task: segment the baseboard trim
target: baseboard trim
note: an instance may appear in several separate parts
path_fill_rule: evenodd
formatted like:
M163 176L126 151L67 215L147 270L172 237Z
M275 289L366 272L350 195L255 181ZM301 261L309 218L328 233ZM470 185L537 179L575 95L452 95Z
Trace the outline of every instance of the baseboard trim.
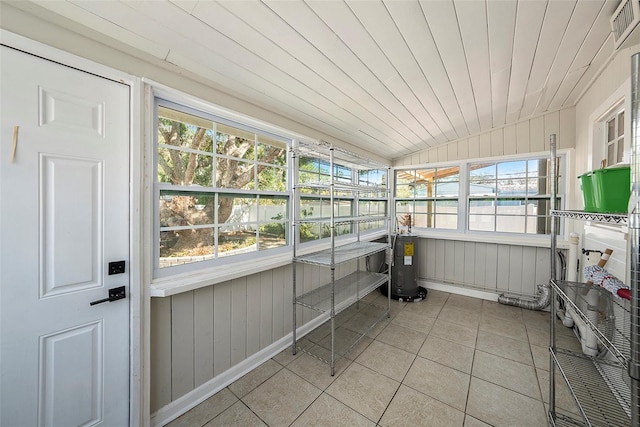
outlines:
M465 287L448 284L421 279L417 282L422 286L426 288L450 293L460 295L473 297L491 301L498 301L499 294L497 293L472 289Z
M193 390L164 406L152 414L150 422L151 426L163 426L177 418L215 394L260 365L287 348L290 348L292 343L292 333L289 333L264 349L250 356L234 366ZM315 318L296 330L299 339L322 324L328 317L328 315L323 315Z

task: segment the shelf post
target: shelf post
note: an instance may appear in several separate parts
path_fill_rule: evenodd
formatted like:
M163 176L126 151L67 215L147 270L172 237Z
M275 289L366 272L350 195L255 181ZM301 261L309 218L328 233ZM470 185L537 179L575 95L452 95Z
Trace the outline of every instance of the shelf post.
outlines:
M630 113L631 133L631 193L629 221L630 256L629 260L630 266L631 310L630 353L629 369L631 396L631 427L640 427L640 291L639 287L640 283L640 80L640 53L636 53L631 58L631 109Z
M549 413L550 421L555 425L556 414L555 407L555 369L554 356L556 349L555 344L556 294L554 288L550 283L557 279L556 274L556 247L557 243L556 228L556 223L557 219L555 215L551 215L550 222L551 229L550 232L551 236L550 251L550 279L549 290L551 299L550 304L550 335L549 358ZM551 192L550 209L555 211L557 196L557 166L556 135L551 133L550 138L550 168Z

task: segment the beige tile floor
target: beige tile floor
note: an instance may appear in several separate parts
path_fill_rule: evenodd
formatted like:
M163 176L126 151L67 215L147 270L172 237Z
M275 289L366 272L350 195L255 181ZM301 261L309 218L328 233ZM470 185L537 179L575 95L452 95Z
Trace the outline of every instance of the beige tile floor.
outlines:
M432 290L425 301L410 303L392 302L392 317L375 328L347 357L338 360L335 376L331 376L327 365L305 354L292 355L290 350L284 351L174 421L169 426L391 426L545 426L548 396L549 360L548 355L549 313L525 310L496 303ZM559 383L557 394L557 409L574 414L577 410L564 384ZM560 324L558 331L567 346L578 346L574 336ZM366 298L374 304L386 303L386 299L374 292Z

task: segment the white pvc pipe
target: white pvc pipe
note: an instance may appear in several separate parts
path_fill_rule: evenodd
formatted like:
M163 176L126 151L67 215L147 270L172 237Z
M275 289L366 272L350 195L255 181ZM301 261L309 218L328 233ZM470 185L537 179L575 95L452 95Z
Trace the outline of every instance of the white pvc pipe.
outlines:
M586 322L579 317L571 307L566 305L564 315L558 311L558 317L563 320L563 325L567 327L574 327L578 329L581 340L581 345L583 353L590 356L596 356L598 353L598 340L591 328L587 326ZM577 295L575 286L568 286L564 289L568 298L575 303L593 324L596 325L598 320L598 313L599 295L596 289ZM577 270L579 253L578 249L579 241L579 235L576 233L571 233L569 237L569 248L567 266L567 282L577 282L578 278L578 272Z
M578 253L579 235L576 233L571 233L569 237L569 248L567 266L567 281L572 282L577 282L577 269ZM574 323L569 307L566 307L565 314L563 321L563 325L567 327L573 327ZM570 300L575 301L575 288L570 286L566 290L567 295Z

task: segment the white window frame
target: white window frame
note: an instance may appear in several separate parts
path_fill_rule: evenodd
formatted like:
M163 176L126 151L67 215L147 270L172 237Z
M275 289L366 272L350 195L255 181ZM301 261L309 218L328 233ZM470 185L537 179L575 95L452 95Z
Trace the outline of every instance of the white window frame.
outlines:
M369 240L384 235L387 231L386 225L382 227L366 229L358 229L361 225L357 223L349 225L342 225L338 227L351 227L350 232L346 233L339 232L335 235L336 241L345 242L357 239L358 233L360 233L360 237ZM334 196L334 202L343 200L347 200L351 202L351 211L348 216L356 216L360 214L359 209L359 201L381 201L388 204L386 194L382 194L378 197L368 196L360 196L356 197L352 192L349 194ZM299 246L301 253L306 253L307 251L316 250L320 247L326 246L329 242L330 237L327 236L302 242L300 239L300 227L298 227L293 238L297 239L296 242ZM360 184L359 177L359 169L347 166L339 163L339 161L334 164L334 170L330 173L334 173L340 168L349 170L351 174L351 180L348 182L342 180L342 182L356 186ZM301 192L298 199L317 199L327 203L331 197L328 193L324 194ZM329 162L321 157L305 156L298 157L298 162L301 157L312 159L325 164L329 166ZM316 173L320 176L329 178L330 175L319 172L311 172L300 169L298 164L296 169L299 176L301 172L312 173ZM390 179L389 174L393 171L389 170L387 174L385 186L388 186ZM322 212L318 217L328 218L331 214ZM381 218L382 223L390 206L387 205L384 214ZM334 175L335 182L340 182L340 177ZM322 223L312 223L313 225L322 227ZM296 182L300 182L300 176L294 178Z
M268 137L283 142L288 154L292 139L285 134L275 133L270 129L264 129L216 114L215 107L208 111L202 104L194 106L180 99L175 100L170 97L156 95L153 102L153 158L151 176L153 187L152 206L154 223L152 241L153 246L152 250L153 256L152 262L154 282L161 282L168 279L203 273L203 277L213 275L223 278L232 276L217 273L221 266L237 271L243 271L245 275L262 264L261 260L266 262L264 270L269 260L277 260L275 264L282 265L283 256L290 258L292 244L290 207L291 201L290 157L287 153L287 165L284 169L287 177L287 186L284 192L255 190L246 190L227 188L216 188L215 183L211 187L203 188L198 186L198 190L209 193L217 200L220 195L229 194L245 194L249 196L255 196L258 202L260 196L271 196L286 197L288 206L285 227L286 245L276 248L260 251L254 251L243 254L219 257L163 268L159 266L160 256L159 238L160 234L159 207L158 203L161 190L192 191L192 187L182 187L157 181L158 155L158 137L157 132L158 105L204 118L211 121ZM247 269L242 268L247 264L251 264ZM219 156L212 153L214 159Z
M458 229L418 228L413 227L412 231L416 236L459 240L464 236L464 241L470 241L500 243L515 243L527 246L548 246L549 234L537 234L485 231L469 231L468 226L469 180L469 166L475 163L506 162L522 160L542 159L550 157L548 152L539 153L530 153L519 155L462 160L457 162L446 162L430 164L421 164L394 168L392 188L393 193L392 204L393 213L392 217L396 218L396 201L406 199L396 197L395 170L403 170L437 168L459 166L460 170L460 188L458 198ZM568 150L559 150L557 154L560 159L560 177L558 185L558 198L560 202L556 209L562 209L566 200L567 188L566 172L568 168ZM561 220L559 223L560 231L559 235L564 235L564 224Z
M625 134L626 124L623 125L623 134L619 135L619 118L622 113L625 121L627 120L624 105L624 103L620 103L612 109L610 111L601 121L603 130L603 137L602 137L604 149L604 157L607 161L607 166L613 166L621 164L625 162ZM608 126L610 122L614 122L615 136L610 142L609 140L609 131ZM613 146L613 152L616 158L615 162L610 161L609 156L609 147ZM622 150L622 155L618 162L618 153L621 148Z

